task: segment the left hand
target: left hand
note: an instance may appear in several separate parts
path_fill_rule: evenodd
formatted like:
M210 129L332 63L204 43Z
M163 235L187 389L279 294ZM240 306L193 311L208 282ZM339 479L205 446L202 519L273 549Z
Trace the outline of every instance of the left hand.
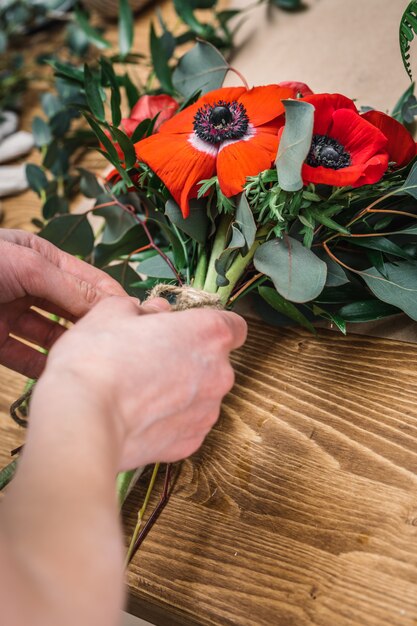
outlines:
M36 307L48 313L57 315L73 322L80 318L102 299L109 296L128 296L123 288L112 278L100 270L62 251L47 241L28 232L17 230L0 229L0 363L31 378L38 378L43 370L46 362L46 355L19 340L26 340L37 346L48 350L65 331L64 327L31 308Z

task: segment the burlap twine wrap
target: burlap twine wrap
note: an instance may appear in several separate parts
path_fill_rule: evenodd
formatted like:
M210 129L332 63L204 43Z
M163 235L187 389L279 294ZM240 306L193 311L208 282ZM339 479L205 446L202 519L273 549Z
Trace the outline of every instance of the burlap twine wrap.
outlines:
M211 308L222 309L224 308L217 294L213 294L188 286L179 286L163 284L158 284L149 292L148 299L159 297L166 298L171 302L173 310L179 311L194 308Z

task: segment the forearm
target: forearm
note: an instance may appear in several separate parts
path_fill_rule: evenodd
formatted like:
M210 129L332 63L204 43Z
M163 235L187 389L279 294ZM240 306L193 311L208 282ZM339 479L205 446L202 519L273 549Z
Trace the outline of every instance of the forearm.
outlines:
M10 568L0 586L0 599L4 626L26 624L45 626L60 624L83 626L113 626L117 621L123 593L123 556L114 483L118 461L118 436L110 426L104 428L100 421L106 418L101 405L85 391L82 385L72 385L68 377L63 385L57 375L46 372L39 382L32 403L27 443L15 478L1 507L0 532L8 549L5 556ZM106 594L105 611L101 607L102 593Z

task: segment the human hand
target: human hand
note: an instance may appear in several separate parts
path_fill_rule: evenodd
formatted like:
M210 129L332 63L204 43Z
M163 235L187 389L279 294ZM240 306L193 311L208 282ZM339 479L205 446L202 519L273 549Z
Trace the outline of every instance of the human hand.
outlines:
M45 349L49 349L65 330L63 326L33 310L33 306L71 321L75 321L82 316L104 297L111 295L127 296L125 292L116 281L103 272L82 261L60 250L47 241L30 233L18 230L0 229L0 363L31 378L38 378L45 365L46 355L9 336L12 334Z
M200 309L141 316L137 305L129 298L112 297L102 301L70 330L51 350L45 372L38 384L32 404L37 413L42 413L39 403L45 403L65 389L66 397L83 398L87 416L98 415L102 427L108 429L118 450L118 472L157 461L170 462L187 457L197 450L218 417L222 398L233 387L234 375L229 360L230 351L242 345L246 337L246 322L236 314L216 310Z

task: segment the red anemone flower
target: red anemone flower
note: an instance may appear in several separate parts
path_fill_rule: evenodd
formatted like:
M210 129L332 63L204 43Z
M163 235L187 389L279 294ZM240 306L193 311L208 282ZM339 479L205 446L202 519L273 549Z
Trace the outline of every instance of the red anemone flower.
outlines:
M315 107L312 145L302 169L302 177L304 182L337 186L349 186L356 187L377 182L381 179L388 167L387 139L381 131L362 117L358 112L353 101L340 94L314 94L302 99Z
M221 88L209 93L162 125L158 134L140 141L135 145L138 160L145 163L159 176L181 208L184 218L189 215L189 199L197 197L199 182L217 174L222 192L229 197L241 192L248 176L255 175L271 166L276 156L278 141L277 131L284 124L282 99L294 96L294 89L272 85L248 89L241 87Z
M396 167L402 167L406 165L413 159L416 154L416 145L413 138L407 129L395 119L384 113L376 110L372 110L362 114L362 118L364 119L379 129L388 139L388 144L387 148L390 162L394 162Z

